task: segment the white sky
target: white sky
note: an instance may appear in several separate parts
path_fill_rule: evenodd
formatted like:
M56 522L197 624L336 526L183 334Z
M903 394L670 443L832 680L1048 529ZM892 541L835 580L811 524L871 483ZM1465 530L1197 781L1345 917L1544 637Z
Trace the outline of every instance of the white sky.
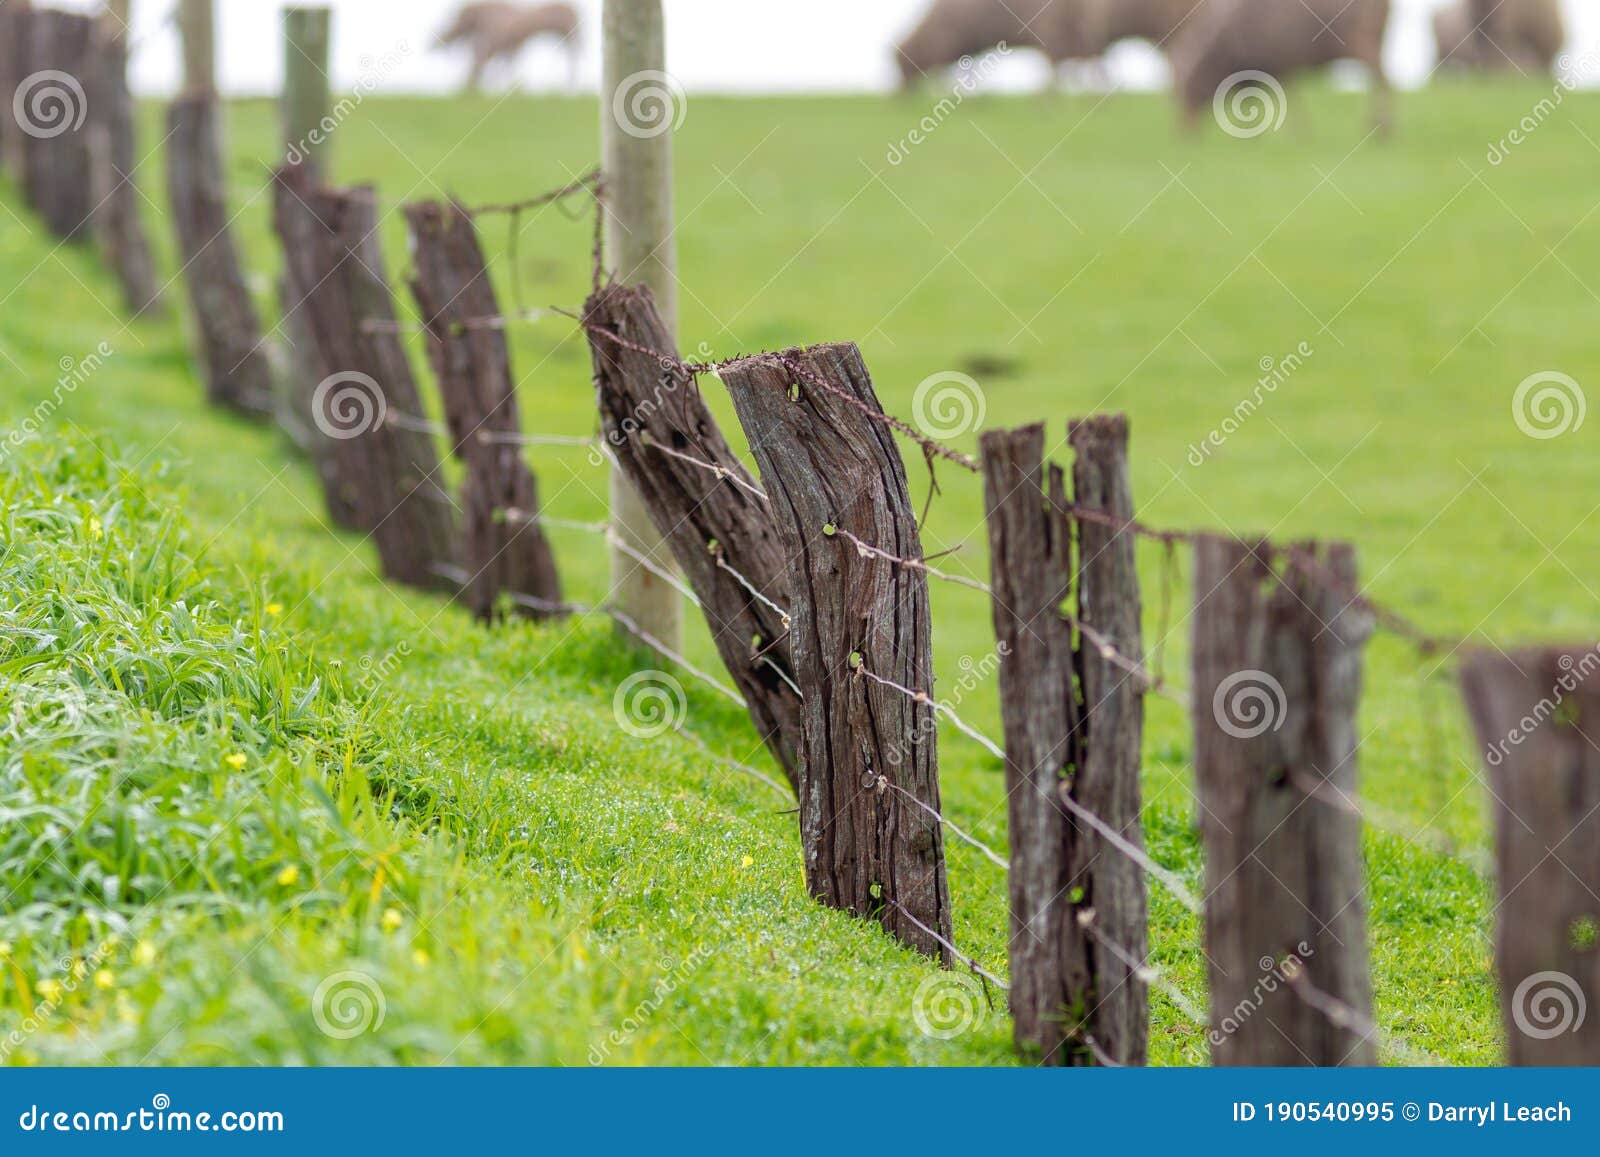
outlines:
M891 44L914 22L929 0L665 0L669 32L668 69L691 91L841 91L882 89L892 84ZM350 89L372 69L372 61L408 46L397 67L384 75L381 91L447 91L459 83L466 66L460 57L430 51L434 37L456 7L454 0L330 0L335 15L334 78L337 88ZM258 94L276 91L283 66L278 0L218 0L220 75L229 92ZM174 88L178 65L176 34L169 21L176 0L133 0L135 33L134 79L141 92L164 93ZM1388 49L1397 81L1414 85L1425 78L1434 60L1428 13L1449 0L1395 0ZM1125 45L1116 51L1112 65L1118 81L1132 88L1161 84L1165 66L1145 45ZM1575 58L1600 49L1600 6L1585 0L1564 0L1569 15L1570 51ZM565 70L552 50L540 47L525 54L517 76L530 90L563 85ZM998 88L1037 85L1044 74L1042 62L1019 54L994 79ZM592 89L599 75L599 49L593 34L586 37L580 83ZM589 30L597 26L601 0L574 0L588 19ZM92 0L55 0L68 8L93 9Z

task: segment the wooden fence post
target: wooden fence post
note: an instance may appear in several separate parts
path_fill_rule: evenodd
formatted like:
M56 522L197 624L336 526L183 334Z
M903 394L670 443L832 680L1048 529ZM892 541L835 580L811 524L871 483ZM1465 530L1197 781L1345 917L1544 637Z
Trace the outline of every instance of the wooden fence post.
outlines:
M87 238L92 207L87 120L89 111L86 84L89 78L90 46L94 22L93 17L49 8L35 8L23 22L30 35L30 50L20 66L25 70L18 89L4 95L20 115L19 124L24 136L25 185L30 203L57 237L74 241Z
M191 91L215 91L217 86L216 69L216 45L214 0L178 0L176 16L180 33L184 89Z
M785 556L768 503L726 441L700 395L697 382L678 365L676 345L647 288L610 285L590 297L585 312L604 438L617 465L669 546L697 596L717 650L746 703L758 731L798 792L802 704L793 682L788 613L790 594Z
M1206 856L1205 936L1210 978L1213 1058L1217 1065L1372 1065L1377 1056L1366 938L1360 815L1355 800L1358 776L1356 716L1361 686L1362 650L1372 628L1371 616L1357 597L1355 556L1350 546L1303 544L1281 553L1268 545L1207 536L1196 543L1193 680L1196 775Z
M433 436L404 421L421 417L421 405L411 368L395 330L395 313L379 240L375 193L369 188L334 190L312 188L304 171L285 165L275 172L274 223L283 245L291 298L305 320L310 346L304 353L306 366L321 376L312 395L314 423L321 440L320 451L336 465L334 480L343 490L329 501L351 503L363 529L375 540L384 576L416 587L435 588L447 585L440 570L451 562L454 544L449 497L438 481L439 464Z
M455 452L465 466L463 564L469 576L461 597L479 619L493 618L502 591L528 596L546 609L523 609L531 617L544 618L561 613L561 588L553 553L540 525L540 501L536 478L527 464L519 438L522 424L504 329L469 320L498 317L500 309L471 217L460 205L424 202L405 206L414 270L411 287L427 332L427 342Z
M176 97L169 110L167 147L169 190L173 219L198 338L200 362L209 400L250 416L271 413L273 393L273 376L265 335L247 284L229 223L220 131L220 103L215 91L195 89Z
M307 164L315 186L327 182L329 170L327 156L331 143L322 122L331 114L330 56L331 52L331 10L325 6L292 6L284 9L285 78L281 101L282 133L288 164Z
M139 162L136 146L136 109L127 81L127 33L125 20L109 11L96 22L92 51L93 64L89 84L90 98L89 149L93 182L92 199L97 237L105 259L118 276L126 304L136 317L163 309L134 171Z
M1494 803L1499 891L1496 909L1496 947L1509 1060L1514 1066L1600 1065L1600 952L1595 945L1600 918L1600 684L1600 648L1589 646L1513 653L1479 652L1466 657L1461 675L1466 702L1484 753Z
M32 38L31 22L33 14L30 0L9 0L0 5L0 99L0 155L0 165L8 172L17 187L25 192L26 168L25 158L27 137L23 132L14 110L15 97L25 77L29 76Z
M665 33L662 0L604 0L602 14L603 73L600 106L605 251L610 277L626 284L642 283L650 288L668 335L676 343L677 297L672 162L675 96L665 85ZM681 650L682 610L680 595L668 581L639 565L634 555L640 552L670 570L672 561L644 504L619 468L610 478L610 519L619 544L613 546L611 562L612 598L633 621L670 648ZM665 120L637 120L639 107Z
M951 917L941 824L933 816L940 808L929 608L925 573L859 550L837 531L847 532L874 549L901 559L921 559L921 545L903 463L888 430L869 415L882 413L857 347L842 343L747 359L721 371L758 464L788 566L792 658L802 700L800 814L803 855L808 888L822 903L877 919L904 942L949 964Z
M1012 1012L1018 1049L1054 1065L1086 1064L1098 1058L1129 1065L1145 1062L1148 1042L1148 987L1131 963L1146 959L1148 942L1144 880L1139 865L1078 816L1079 809L1093 814L1134 847L1143 846L1139 783L1144 685L1126 666L1141 654L1140 604L1132 534L1121 526L1087 520L1077 521L1077 565L1064 473L1043 460L1044 427L1036 425L1014 431L986 433L981 440L990 533L994 623L1001 656L1000 686L1007 759L1010 859ZM1076 505L1124 524L1132 520L1125 418L1096 417L1071 424ZM1093 637L1078 640L1061 609L1076 587L1078 620Z

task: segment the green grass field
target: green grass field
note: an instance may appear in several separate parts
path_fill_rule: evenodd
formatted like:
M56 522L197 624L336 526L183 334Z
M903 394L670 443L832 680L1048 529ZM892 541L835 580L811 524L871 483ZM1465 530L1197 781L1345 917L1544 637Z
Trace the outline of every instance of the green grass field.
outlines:
M602 619L482 629L440 600L382 585L369 546L328 530L311 474L276 435L203 408L178 321L122 318L111 281L90 254L46 239L9 184L0 195L0 423L14 430L101 341L113 351L0 470L0 707L0 883L0 1025L34 1024L5 1054L10 1063L1013 1063L1001 1008L948 1041L918 1031L912 1005L935 970L865 924L815 907L804 895L793 818L784 799L678 736L637 741L614 726L611 694L633 665ZM1317 87L1296 91L1286 127L1256 141L1180 136L1159 97L973 99L897 166L885 159L934 99L691 100L677 152L684 348L710 357L828 339L860 342L887 409L908 416L920 381L954 369L979 379L991 426L1045 419L1058 442L1069 417L1103 408L1130 413L1141 517L1160 525L1354 540L1372 593L1437 633L1481 643L1594 637L1599 549L1586 477L1595 427L1544 440L1524 435L1511 414L1517 384L1543 370L1600 381L1592 334L1600 224L1581 172L1600 139L1600 100L1573 96L1499 167L1484 155L1548 90L1509 83L1408 95L1394 142L1367 140L1361 100ZM1489 846L1486 804L1455 697L1451 664L1381 636L1369 650L1361 778L1379 826L1367 838L1373 965L1387 1060L1493 1063L1501 1050L1489 946L1493 887L1468 861ZM386 206L449 192L476 203L521 197L569 180L596 161L592 101L368 100L335 134L337 177L378 184ZM516 330L512 348L530 430L585 435L595 427L586 344L562 318ZM1152 700L1147 729L1147 837L1152 853L1200 889L1186 717L1171 702ZM264 176L273 155L273 107L246 101L229 118L238 228L265 304L277 269ZM515 278L526 305L578 305L587 284L589 224L552 208L523 220ZM1002 770L982 749L951 730L940 737L946 813L985 841L1005 846ZM950 844L958 943L1003 972L1006 920L1004 875L975 851ZM942 566L986 578L981 487L947 468L924 537L928 551L963 547ZM994 647L982 594L935 584L935 647L945 687ZM1204 965L1196 920L1159 888L1153 893L1153 963L1203 1005ZM606 479L576 449L534 452L549 514L602 518ZM1163 615L1161 555L1144 556L1149 643L1162 639L1171 680L1186 685L1187 560ZM766 764L747 719L689 679L689 729L720 757ZM318 1030L332 976L366 976L349 1013L382 992L382 1025L350 1037ZM1156 992L1153 1062L1205 1063L1204 1029ZM571 596L592 603L604 597L604 548L590 537L553 533ZM1190 454L1301 343L1303 364L1199 466ZM965 694L962 716L997 735L995 687ZM508 307L514 278L503 224L486 233ZM385 223L394 275L405 268L399 217ZM159 154L141 172L146 193L161 201ZM706 392L737 442L730 406L709 380ZM698 623L689 657L715 665Z

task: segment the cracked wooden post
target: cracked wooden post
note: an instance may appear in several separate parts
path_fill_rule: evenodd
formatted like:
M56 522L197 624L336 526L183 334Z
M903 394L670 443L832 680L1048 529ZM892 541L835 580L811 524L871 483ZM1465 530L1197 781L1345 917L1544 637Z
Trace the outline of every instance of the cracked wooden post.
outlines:
M324 451L336 466L334 477L345 492L335 498L352 504L361 524L374 540L385 577L417 587L441 588L454 550L450 498L438 481L439 463L432 435L412 427L422 411L415 380L395 328L395 313L380 246L375 193L368 186L344 190L312 189L306 173L286 165L274 173L274 221L283 244L290 295L302 313L310 345L303 353L308 367L321 376L312 396L313 419Z
M247 284L230 224L220 130L221 103L213 90L194 89L177 96L169 109L167 151L170 202L197 339L199 359L208 397L214 403L250 415L264 415L272 411L273 375L264 330Z
M1600 953L1596 949L1600 885L1600 648L1588 646L1515 652L1482 651L1468 655L1460 673L1466 702L1483 753L1495 815L1497 867L1496 950L1509 1064L1532 1066L1600 1065Z
M1193 678L1196 777L1206 858L1205 936L1210 978L1212 1058L1217 1065L1372 1065L1378 1060L1366 940L1361 827L1357 795L1357 726L1364 644L1372 630L1372 618L1357 596L1355 555L1350 546L1303 544L1282 552L1268 545L1207 536L1196 543Z
M1146 958L1148 938L1144 880L1137 864L1068 808L1069 801L1100 818L1130 844L1143 846L1139 784L1144 686L1125 667L1141 654L1140 601L1131 534L1116 526L1070 518L1064 471L1043 459L1044 427L985 433L981 439L991 550L994 625L1000 654L1000 691L1006 750L1009 843L1011 1002L1016 1043L1022 1053L1051 1065L1091 1064L1099 1055L1123 1065L1145 1063L1148 1043L1147 984L1128 963ZM1125 418L1097 417L1072 424L1070 437L1078 455L1073 474L1076 505L1125 522L1132 519ZM1062 606L1076 589L1078 618L1099 642L1075 635Z
M428 353L435 372L454 451L467 470L461 497L465 507L462 562L469 576L460 596L480 620L494 617L503 591L526 596L540 606L519 603L520 613L543 619L561 613L562 593L553 553L539 522L540 504L537 481L517 440L523 429L504 329L464 322L501 315L471 216L459 205L424 202L406 206L414 270L411 287L427 332Z
M23 70L18 89L3 95L13 106L24 138L25 188L29 202L55 236L76 242L89 239L92 213L87 94L92 72L90 52L94 18L51 8L33 8L22 22L29 35L29 48L19 67Z
M89 149L93 186L94 222L101 253L118 277L128 309L137 316L164 311L135 172L141 161L137 150L136 108L127 81L127 27L125 15L108 11L96 23L91 52L95 62L89 82Z
M941 824L933 817L940 809L929 609L925 573L862 552L832 530L844 530L897 559L921 559L922 551L905 471L890 430L868 415L882 413L856 346L842 343L747 359L721 372L754 454L788 565L792 660L802 699L799 805L807 888L822 903L876 919L907 944L948 964L952 927Z
M607 286L590 298L584 310L604 437L617 465L669 546L697 597L719 654L746 703L758 732L798 793L801 705L793 680L787 613L790 601L785 554L768 505L703 402L696 381L678 366L676 345L647 288ZM686 454L719 468L721 474L672 454Z

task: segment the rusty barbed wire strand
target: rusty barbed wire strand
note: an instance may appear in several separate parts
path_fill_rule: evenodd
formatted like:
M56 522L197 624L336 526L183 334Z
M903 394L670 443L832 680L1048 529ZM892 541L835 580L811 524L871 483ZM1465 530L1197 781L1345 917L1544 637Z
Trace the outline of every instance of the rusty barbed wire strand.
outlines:
M726 553L720 543L713 541L707 545L717 567L727 573L748 593L759 602L779 615L782 627L787 631L791 626L792 621L789 612L756 588L752 582L726 561Z
M758 487L746 481L733 471L717 463L702 459L665 445L649 436L648 431L640 430L638 436L639 443L667 456L695 466L715 474L719 479L731 482L764 502L769 500L766 493Z
M993 755L1003 761L1005 756L1004 750L992 740L965 722L950 708L934 699L925 692L909 688L871 672L862 661L856 661L854 668L855 674L896 691L915 702L929 705L936 713L942 713L963 733L977 742Z
M1009 860L995 852L991 847L965 831L952 821L913 794L888 780L886 776L879 775L877 781L879 787L891 790L904 797L938 822L946 827L959 839L978 850L990 861L1002 869L1009 871Z
M885 896L884 902L904 916L913 924L951 953L958 960L967 966L974 974L987 983L993 984L1002 991L1010 992L1010 984L982 967L974 958L958 949L953 943L926 925L891 897ZM991 1009L994 1004L990 998Z

